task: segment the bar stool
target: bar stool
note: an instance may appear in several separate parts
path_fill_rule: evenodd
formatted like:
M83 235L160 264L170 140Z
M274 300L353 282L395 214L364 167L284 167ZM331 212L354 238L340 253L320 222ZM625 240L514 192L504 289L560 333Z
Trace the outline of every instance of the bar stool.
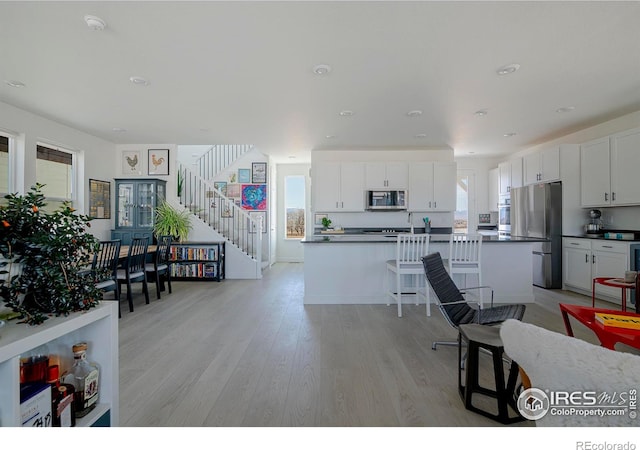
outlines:
M396 244L396 259L386 261L387 273L385 279L385 289L388 296L394 299L397 303L397 309L398 317L402 317L402 299L403 291L402 278L407 275L414 279L413 288L415 289L416 301L418 305L418 296L425 296L427 315L430 316L430 291L427 285L422 258L428 253L430 234L398 234ZM395 279L395 290L391 289L390 275ZM410 295L406 291L404 295Z
M467 409L504 424L508 424L525 420L518 412L514 397L516 383L519 372L519 368L516 362L512 360L510 366L508 380L506 384L503 364L504 348L500 335L499 327L476 324L464 324L459 326L458 349L459 360L462 361L463 356L462 352L463 342L468 344L465 363L466 376L464 386L462 382L462 365L458 366L458 385L459 393ZM481 348L487 351L492 355L495 384L495 390L482 387L479 382L479 356ZM496 399L498 412L495 414L473 405L473 394L482 394ZM515 416L509 414L509 408L516 412Z
M460 288L466 287L466 278L467 274L475 274L478 278L477 286L482 286L481 250L483 237L478 234L465 234L455 233L450 235L449 249L448 270L451 277L455 279L454 274L463 274L465 278L464 286ZM479 290L479 302L482 307L483 304L482 290Z

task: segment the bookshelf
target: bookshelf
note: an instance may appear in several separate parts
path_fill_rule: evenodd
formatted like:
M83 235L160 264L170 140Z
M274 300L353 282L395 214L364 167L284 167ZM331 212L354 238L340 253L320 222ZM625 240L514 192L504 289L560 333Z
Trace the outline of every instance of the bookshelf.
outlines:
M171 272L171 278L176 280L195 281L215 281L219 282L225 279L225 241L218 242L201 242L172 243L170 254Z

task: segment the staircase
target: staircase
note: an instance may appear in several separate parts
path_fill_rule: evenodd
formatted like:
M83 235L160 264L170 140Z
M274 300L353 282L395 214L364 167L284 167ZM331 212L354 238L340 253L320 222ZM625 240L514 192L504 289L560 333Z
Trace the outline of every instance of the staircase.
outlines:
M232 246L256 264L258 276L261 272L262 256L262 237L264 224L250 215L223 192L215 187L213 179L219 172L224 170L240 157L253 149L251 145L222 145L213 147L196 161L194 170L183 164L178 164L178 195L180 203L188 209L205 224L225 239ZM228 244L227 253L231 250Z

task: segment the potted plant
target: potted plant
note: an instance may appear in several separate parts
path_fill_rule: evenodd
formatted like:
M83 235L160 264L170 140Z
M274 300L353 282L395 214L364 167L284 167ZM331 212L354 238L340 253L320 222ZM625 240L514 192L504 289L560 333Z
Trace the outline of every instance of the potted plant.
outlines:
M91 219L87 216L76 214L68 201L51 213L44 212L45 198L41 191L43 184L37 184L26 195L10 194L4 197L8 203L0 208L0 296L6 305L22 316L25 322L36 325L47 319L47 315L67 315L72 311L86 310L97 305L102 295L93 282L87 282L86 270L99 246L99 240L86 231Z
M322 220L323 229L326 230L331 226L332 221L327 217L323 217Z
M156 209L155 213L154 234L157 238L161 236L168 235L172 236L177 241L183 241L187 239L188 235L192 228L191 219L191 214L187 209L178 210L173 207L166 201L162 201Z

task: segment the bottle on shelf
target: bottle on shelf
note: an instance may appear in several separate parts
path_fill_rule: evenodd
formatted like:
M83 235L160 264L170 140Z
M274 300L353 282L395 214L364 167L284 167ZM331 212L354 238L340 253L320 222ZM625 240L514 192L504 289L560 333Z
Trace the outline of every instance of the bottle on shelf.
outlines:
M99 368L97 364L87 361L86 354L88 346L86 342L83 342L73 345L72 349L74 356L74 364L66 373L62 379L63 383L72 385L75 390L74 398L75 408L75 417L80 418L85 416L97 405L99 389Z

